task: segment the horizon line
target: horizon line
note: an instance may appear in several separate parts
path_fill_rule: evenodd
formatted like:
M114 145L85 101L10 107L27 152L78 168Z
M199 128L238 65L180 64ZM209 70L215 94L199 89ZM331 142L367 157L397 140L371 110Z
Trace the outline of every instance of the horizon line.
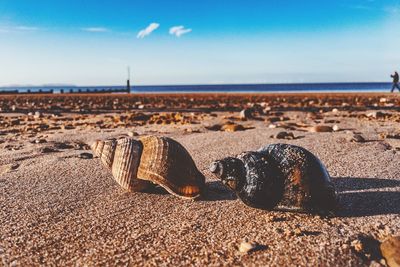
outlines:
M334 84L390 84L393 82L381 81L373 81L369 82L363 81L358 82L350 81L348 82L291 82L269 83L208 83L200 84L196 83L190 84L191 83L185 84L150 84L132 85L129 87L155 87L160 86L169 87L176 86L174 87L183 86L215 86L224 85L228 86L253 85L295 85L299 84L303 85ZM0 85L0 89L11 88L61 88L72 87L76 88L99 87L126 87L126 84L116 85L88 85L60 84L50 85L45 84L43 85L3 85L5 86Z

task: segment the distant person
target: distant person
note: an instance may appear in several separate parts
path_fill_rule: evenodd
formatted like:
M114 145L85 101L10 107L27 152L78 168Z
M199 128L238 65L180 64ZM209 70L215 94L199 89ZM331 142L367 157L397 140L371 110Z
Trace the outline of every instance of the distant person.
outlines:
M395 92L394 91L396 87L399 91L400 93L400 88L398 82L399 84L399 73L398 75L397 71L395 71L394 75L391 75L391 78L393 78L393 83L392 87L391 92Z

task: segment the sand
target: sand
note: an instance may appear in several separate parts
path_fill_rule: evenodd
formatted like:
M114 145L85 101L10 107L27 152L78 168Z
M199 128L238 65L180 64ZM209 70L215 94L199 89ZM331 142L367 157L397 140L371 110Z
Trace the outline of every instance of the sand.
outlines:
M365 94L361 99L378 98L379 105L363 105L348 112L345 105L325 105L322 114L317 107L313 114L321 118L310 118L310 107L295 108L294 104L283 107L272 105L272 111L282 112L290 120L272 123L268 119L277 114L257 114L257 118L244 121L235 119L242 104L227 111L220 110L210 113L201 109L194 115L192 110L183 111L182 115L190 117L196 116L195 123L161 124L139 123L127 126L126 121L115 121L108 126L107 119L122 115L113 111L95 115L97 109L93 109L83 115L69 111L60 115L63 119L80 116L80 124L68 129L60 129L54 126L34 133L20 129L18 125L0 128L0 191L0 265L25 266L150 266L227 265L264 266L268 265L335 266L361 266L384 263L381 256L368 255L368 247L358 250L356 245L367 237L379 243L392 235L400 235L400 139L382 137L382 133L397 133L400 129L400 123L397 119L400 97L384 95L386 102L379 102L382 96ZM214 160L255 149L267 144L280 142L300 145L317 155L325 164L340 194L340 209L337 215L331 218L308 214L258 210L246 206L208 171L209 164ZM127 134L133 131L139 135L151 134L169 136L182 143L190 153L207 180L207 190L200 200L194 201L182 200L162 190L145 193L131 193L123 191L112 178L111 174L100 162L98 158L86 159L80 158L81 153L88 152L82 144L98 138ZM245 131L228 132L207 130L208 126L227 121L224 117L234 117L229 120L246 127ZM291 123L338 125L341 130L336 132L318 133L309 132L307 126L287 127ZM0 114L4 120L13 117L25 118L27 111L22 104L15 111ZM258 249L251 253L241 253L238 248L243 241L258 243ZM280 131L292 132L297 139L291 140L271 138ZM355 133L361 134L367 141L359 143L349 141ZM381 117L365 116L372 110L394 115ZM55 112L46 107L41 109L45 117ZM92 125L101 119L106 126L97 128ZM151 115L151 108L143 108L138 111ZM68 148L60 148L59 143L70 144ZM336 101L344 101L342 96L336 96ZM48 152L44 147L51 147L55 152ZM4 112L5 103L8 97L2 97ZM339 107L339 112L332 112L333 107ZM57 118L62 125L68 122Z

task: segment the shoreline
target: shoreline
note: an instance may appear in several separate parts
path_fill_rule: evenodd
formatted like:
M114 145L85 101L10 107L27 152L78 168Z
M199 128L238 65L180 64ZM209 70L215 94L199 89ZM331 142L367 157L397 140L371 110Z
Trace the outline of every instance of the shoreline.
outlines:
M399 92L390 93L390 87L387 92L385 91L380 92L380 91L350 91L346 92L344 91L331 91L327 92L313 91L298 91L300 92L286 91L263 92L253 91L255 92L247 91L239 92L191 92L193 91L185 92L142 92L120 93L78 93L80 92L74 93L18 93L14 94L0 93L0 97L7 96L74 96L139 96L158 96L156 95L164 96L173 95L171 96L188 95L214 96L223 95L223 96L230 95L241 95L239 96L248 95L273 95L306 96L310 96L327 95L331 96L350 95L373 95L400 96Z

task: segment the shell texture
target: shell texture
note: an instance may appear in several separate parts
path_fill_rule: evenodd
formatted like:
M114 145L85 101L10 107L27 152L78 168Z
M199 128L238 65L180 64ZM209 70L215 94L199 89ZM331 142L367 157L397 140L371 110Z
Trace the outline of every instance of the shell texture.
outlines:
M198 170L191 156L183 146L171 138L163 137L150 136L139 139L143 145L143 151L138 171L138 177L141 179L147 180L157 184L163 187L172 194L184 198L195 198L199 196L205 183L205 178Z
M190 199L198 197L205 184L205 178L197 168L192 158L185 148L180 144L172 139L165 137L148 136L137 140L131 138L109 139L102 141L95 141L91 147L94 152L101 160L104 165L109 168L118 184L125 189L131 191L142 191L150 187L154 184L162 186L170 193L180 197Z
M114 158L115 151L117 143L116 139L108 139L103 142L102 150L99 156L101 159L102 163L106 166L111 169Z
M129 191L141 191L150 187L151 183L141 180L137 178L137 172L141 154L143 149L141 142L130 138L122 138L120 139L109 139L102 141L98 140L93 143L92 148L96 156L98 156L106 167L110 169L116 182L123 188Z
M296 211L334 211L337 205L337 195L334 186L326 169L319 159L310 152L301 147L285 144L272 144L259 149L258 151L242 153L235 158L227 158L214 162L209 169L217 176L229 187L234 190L240 199L246 204L252 207L270 210L272 209Z

